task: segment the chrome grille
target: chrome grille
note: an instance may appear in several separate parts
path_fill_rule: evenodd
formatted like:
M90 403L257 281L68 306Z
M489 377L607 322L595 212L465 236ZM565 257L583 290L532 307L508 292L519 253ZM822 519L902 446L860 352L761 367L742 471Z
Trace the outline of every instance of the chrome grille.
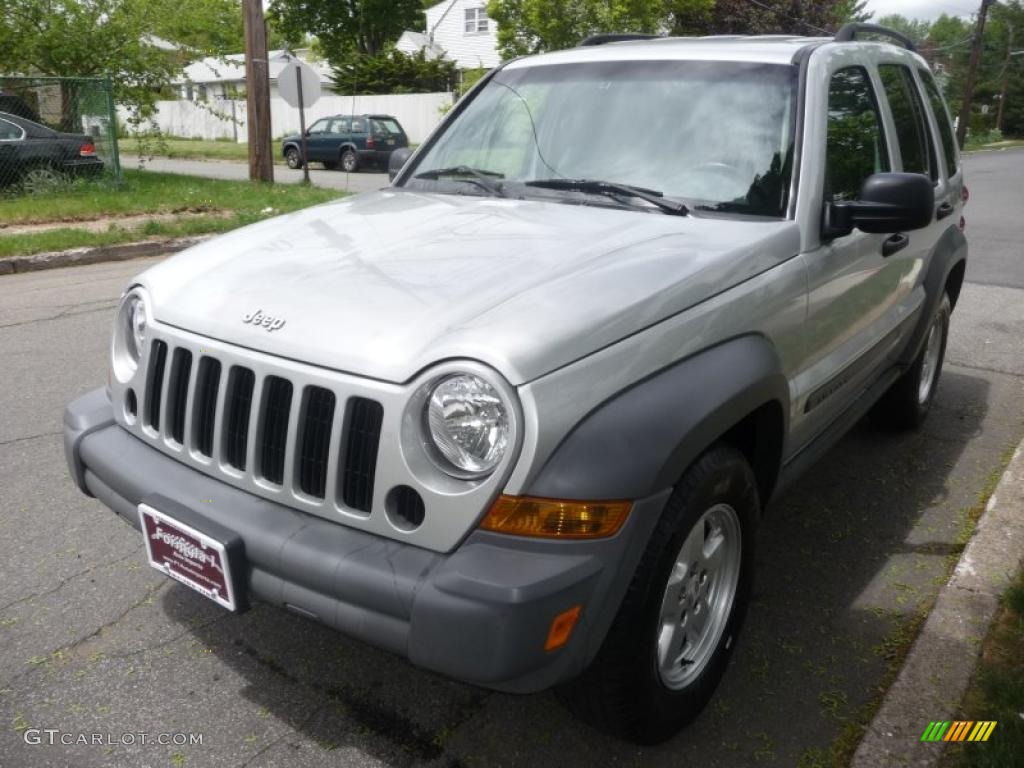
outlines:
M353 396L342 399L338 393L320 386L295 384L285 376L263 373L260 377L249 367L222 362L208 350L187 347L155 338L150 345L146 384L144 434L189 454L230 477L251 477L258 482L292 492L300 501L325 502L339 484L338 503L357 513L369 513L373 505L375 472L384 408L375 400ZM341 424L337 424L340 401L345 403Z

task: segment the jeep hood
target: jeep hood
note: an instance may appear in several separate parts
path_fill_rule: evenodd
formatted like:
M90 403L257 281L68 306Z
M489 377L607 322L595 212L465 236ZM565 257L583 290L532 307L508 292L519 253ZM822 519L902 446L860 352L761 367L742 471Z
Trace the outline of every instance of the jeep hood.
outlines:
M799 249L798 228L791 222L672 216L641 211L550 202L433 194L387 189L268 220L198 245L148 270L138 280L150 293L156 320L230 343L321 366L393 382L404 382L439 359L472 358L495 367L514 385L529 381L682 311L795 255ZM264 323L243 321L257 312L271 320Z

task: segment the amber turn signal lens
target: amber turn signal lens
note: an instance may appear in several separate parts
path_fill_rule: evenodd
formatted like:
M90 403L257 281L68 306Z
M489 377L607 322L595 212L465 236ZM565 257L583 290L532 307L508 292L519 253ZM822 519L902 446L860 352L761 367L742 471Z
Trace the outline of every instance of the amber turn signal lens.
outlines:
M550 651L555 650L563 646L568 642L574 627L581 613L582 606L577 605L558 615L552 622L547 640L545 644L545 650Z
M625 501L593 502L544 499L526 497L502 496L496 500L480 525L483 530L515 535L564 539L588 539L606 537L616 534L625 522L633 503Z

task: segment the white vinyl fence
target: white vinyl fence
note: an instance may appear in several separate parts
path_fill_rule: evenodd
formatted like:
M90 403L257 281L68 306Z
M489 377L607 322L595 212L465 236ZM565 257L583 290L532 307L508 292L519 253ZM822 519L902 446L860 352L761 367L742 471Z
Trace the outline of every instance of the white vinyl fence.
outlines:
M339 114L387 114L396 117L402 125L412 143L421 143L443 118L443 111L453 103L453 95L449 93L341 96L326 93L313 105L305 110L307 127L321 117ZM206 102L176 101L158 101L154 120L162 133L169 136L204 139L226 139L243 142L247 140L247 106L245 100L212 99ZM272 136L276 139L299 131L299 113L276 95L271 97ZM126 109L119 108L119 115L122 125L128 126ZM142 125L141 130L149 130L149 125Z

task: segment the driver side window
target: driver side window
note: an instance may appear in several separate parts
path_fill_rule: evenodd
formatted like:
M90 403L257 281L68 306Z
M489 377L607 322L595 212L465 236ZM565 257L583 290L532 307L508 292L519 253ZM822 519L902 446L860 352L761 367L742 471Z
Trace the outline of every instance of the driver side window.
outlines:
M832 76L829 91L825 183L825 202L832 202L857 199L864 181L872 174L891 170L878 106L867 71L863 67L855 66L839 70Z
M323 134L327 132L328 126L328 120L322 119L313 124L309 129L309 134Z

